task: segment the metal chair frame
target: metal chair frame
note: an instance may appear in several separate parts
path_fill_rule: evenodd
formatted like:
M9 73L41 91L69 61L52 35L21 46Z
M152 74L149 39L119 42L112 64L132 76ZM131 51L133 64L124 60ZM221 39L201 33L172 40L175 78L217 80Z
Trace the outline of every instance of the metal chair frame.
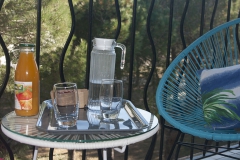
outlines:
M240 18L234 20L221 25L213 29L201 36L178 55L168 67L159 83L159 85L156 94L156 101L160 116L162 116L161 121L168 121L173 126L167 126L167 128L173 128L178 131L178 134L176 140L168 158L170 159L177 144L178 145L175 158L177 159L179 152L181 146L185 146L203 151L203 156L206 156L206 152L211 152L206 148L210 147L214 147L217 149L212 153L223 155L217 150L220 148L231 149L229 141L240 141L240 135L236 132L232 131L215 131L205 127L206 123L203 118L203 113L201 112L202 106L199 99L200 95L199 88L199 80L195 71L202 69L207 69L223 67L238 64L240 48L239 37L239 28ZM195 144L193 139L191 143L183 143L183 138L185 133L194 136L206 139L206 143L203 145ZM228 142L227 147L220 147L218 141L224 141ZM208 140L212 140L217 141L216 146L207 145ZM161 140L164 136L164 132L162 129L161 134ZM196 146L204 146L203 149L194 147Z

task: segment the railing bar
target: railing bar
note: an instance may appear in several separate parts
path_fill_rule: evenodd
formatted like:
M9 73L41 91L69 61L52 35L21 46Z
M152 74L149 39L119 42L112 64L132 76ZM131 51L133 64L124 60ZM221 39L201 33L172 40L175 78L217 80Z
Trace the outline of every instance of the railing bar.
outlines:
M206 62L208 59L208 57L207 56L211 54L211 53L206 46L207 42L207 40L203 41L201 45L198 46L198 48L200 51L200 53L197 49L196 52L199 52L200 56L201 54L203 58L201 59L204 59ZM210 64L206 63L208 62L203 63L205 62L202 63L206 65L203 66L208 66L208 68L211 68Z
M236 27L236 39L239 52L240 54L240 47L239 34L239 24L237 24ZM240 11L239 9L238 18L240 18Z
M226 46L228 42L227 41L226 36L228 33L229 28L224 29L226 30L222 30L218 33L220 33L221 41L217 41L222 43L219 44L221 45L219 46L222 46L224 51L223 59L225 66L228 66L228 62L227 51L227 46Z
M189 55L187 56L189 60L190 58L190 61L189 61L193 68L191 70L195 71L194 72L198 70L199 70L200 67L201 69L201 65L198 63L194 63L197 62L198 62L198 57L197 59L196 54L197 54L199 53L195 51L197 50L191 50Z
M137 6L137 0L134 0L133 3L133 11L132 15L133 15L132 19L131 38L131 46L130 59L129 74L129 78L128 95L128 100L131 100L132 96L132 87L133 71L134 55L135 39L136 24L136 20ZM128 158L128 151L129 147L127 146L125 150L124 157L125 160L129 159Z
M143 96L145 109L148 111L150 111L149 106L148 108L147 96L147 92L149 84L151 80L151 78L155 69L156 63L156 51L153 39L152 38L150 27L150 21L152 14L153 9L155 2L155 0L152 0L148 12L147 21L147 25L146 23L148 37L150 41L150 43L152 47L152 66L151 70L149 74L149 76L146 83L144 87L144 91ZM149 148L145 157L145 160L152 159L152 157L156 142L157 138L157 134L155 134L152 138L151 144Z
M215 2L213 12L211 18L210 25L210 29L213 29L213 24L216 12L218 4L218 0L215 0Z
M92 36L92 28L93 24L92 26L93 8L93 0L89 0L89 31L88 38L87 53L86 68L86 74L85 85L88 90L89 86L89 82L90 66L91 50L92 42L91 44Z
M6 73L3 81L1 86L0 93L0 99L1 97L2 96L5 89L7 85L9 79L10 71L10 56L8 50L4 41L0 33L0 43L2 47L6 60Z
M2 6L4 2L4 0L1 0L0 3L0 12L2 7Z
M233 0L228 0L228 4L227 17L227 22L230 21L230 17L231 7L231 1Z
M119 1L117 0L115 0L115 4L117 16L118 23L116 32L115 39L117 40L119 36L121 28L121 16L119 6Z
M212 47L214 47L214 52L215 50L214 55L215 56L217 57L213 59L215 59L215 67L222 67L219 65L225 63L222 61L224 61L222 56L218 55L216 55L217 52L221 52L221 49L218 38L216 35L212 35L214 36L208 37L210 38L212 43Z
M237 28L236 29L237 26L238 25L234 26L233 31L233 38L234 52L234 56L236 60L235 59L235 64L238 64L238 58L239 58L238 54L238 50L237 47L238 49L237 42L237 38L236 40L237 36L237 32L236 34Z
M201 13L201 19L200 32L200 36L202 36L203 35L204 23L205 9L205 0L202 0L202 4Z
M180 35L182 42L183 49L187 48L186 47L186 45L183 29L184 23L186 16L186 15L188 8L189 4L189 0L186 0L185 6L184 9L181 20L180 25Z
M0 133L0 141L2 141L2 142L6 148L8 152L10 160L14 160L14 155L11 149L7 143L4 139Z
M216 61L217 60L213 59L215 51L216 50L214 46L213 47L213 43L211 39L212 38L208 38L208 40L207 38L203 44L205 49L207 53L207 60L209 61L210 65L207 63L208 68L210 68L210 69L214 67L216 62Z
M155 69L156 63L156 50L155 46L151 33L150 26L150 22L152 14L153 9L155 2L155 0L152 0L150 6L149 11L148 9L147 23L146 25L148 37L152 48L152 64L150 72L144 87L143 97L145 109L148 111L150 111L149 106L148 108L147 95L148 87L150 82Z
M133 5L133 12L132 25L132 29L131 33L132 33L131 45L130 60L129 75L129 79L128 94L128 100L131 100L132 94L132 83L133 71L134 55L135 39L136 22L136 14L137 4L137 0L134 0Z
M40 59L40 47L41 43L40 45L41 39L41 11L42 1L40 0L38 0L37 7L37 24L36 39L36 62L39 69Z
M74 9L73 5L72 0L68 0L68 2L70 10L72 23L70 32L66 42L62 51L60 58L59 67L59 71L60 77L62 82L65 82L65 76L64 78L63 68L64 58L68 47L70 43L74 33L75 29L75 16Z
M229 58L230 62L228 63L232 63L229 65L234 65L233 62L233 56L234 56L231 46L233 45L230 37L231 32L231 28L230 27L228 31L227 29L227 33L225 37L226 41L225 44L226 42L226 48L227 46L226 51L228 52L225 52L230 54L226 56ZM234 26L232 26L233 30L233 34L235 29L235 24ZM234 42L234 37L232 37L232 38Z
M169 21L168 36L168 40L167 53L166 64L166 68L170 65L170 61L171 47L172 30L173 16L173 12L174 0L171 0L170 3L170 12Z

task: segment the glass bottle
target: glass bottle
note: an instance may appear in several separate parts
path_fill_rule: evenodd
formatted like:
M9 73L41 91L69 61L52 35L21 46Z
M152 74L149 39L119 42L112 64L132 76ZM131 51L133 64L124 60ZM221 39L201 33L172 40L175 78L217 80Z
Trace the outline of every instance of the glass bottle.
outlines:
M23 43L19 44L20 49L20 54L18 62L16 67L15 74L15 109L16 115L21 116L30 116L37 115L39 111L39 95L40 91L39 82L39 73L37 65L34 56L35 49L35 45L30 43Z

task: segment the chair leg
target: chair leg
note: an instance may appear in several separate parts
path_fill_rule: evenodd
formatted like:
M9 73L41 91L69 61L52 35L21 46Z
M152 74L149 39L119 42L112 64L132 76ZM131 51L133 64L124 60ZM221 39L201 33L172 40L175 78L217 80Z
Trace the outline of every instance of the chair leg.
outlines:
M32 155L34 155L35 147L36 146L32 146Z
M33 149L34 147L33 160L37 160L38 152L38 146L34 146Z
M181 133L179 130L178 133L176 137L175 141L172 147L167 159L170 160L176 146L178 142L179 138L181 134ZM179 143L179 145L180 145L180 144Z
M203 156L207 155L206 154L207 146L208 144L208 140L205 140L203 151Z
M73 160L74 158L74 150L68 150L68 160Z
M157 139L157 132L152 138L151 144L148 150L147 154L145 158L145 160L148 160L152 159L153 153Z
M124 156L124 160L128 160L128 145L125 150Z
M102 154L101 149L98 149L98 158L99 160L103 160L103 158Z
M83 150L82 153L82 160L85 160L86 158L86 150Z
M193 159L194 147L193 145L192 146L190 150L190 159L192 160ZM191 144L195 144L194 143L195 139L195 137L194 136L191 136Z
M160 141L159 156L159 160L162 160L163 159L162 155L163 157L163 147L164 139L164 135L165 125L164 127L165 123L165 119L161 116L160 116L161 130Z
M215 152L219 152L218 151L219 142L216 142L216 145Z
M53 160L53 154L54 148L50 148L49 153L49 160Z
M0 139L6 148L8 152L10 159L10 160L14 160L14 156L12 151L8 144L7 143L4 139L0 133Z
M176 149L175 159L177 160L179 155L180 147L181 149L181 144L178 144L177 151ZM184 141L183 140L185 136L185 135L186 134L182 133L180 138L179 141L180 143ZM177 140L177 139L176 138L176 140ZM176 142L176 141L175 140L175 142Z
M228 148L230 148L231 142L229 140L227 143Z

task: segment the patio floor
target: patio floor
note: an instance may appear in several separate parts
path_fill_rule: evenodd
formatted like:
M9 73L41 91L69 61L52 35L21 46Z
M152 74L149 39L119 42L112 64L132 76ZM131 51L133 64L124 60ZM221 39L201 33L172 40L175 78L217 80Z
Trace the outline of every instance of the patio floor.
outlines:
M223 149L219 149L219 152L222 152L223 155L226 155L234 157L237 159L240 159L240 146L238 149L236 147L239 145L234 145L230 147L235 148L237 149L234 149L233 149L229 151L223 152L221 151L225 151ZM195 154L194 158L193 159L209 160L231 160L234 158L227 157L220 155L208 156L210 157L205 158L201 158L201 155L199 154ZM189 160L189 156L181 158L178 160ZM211 153L207 153L206 155L211 155Z

